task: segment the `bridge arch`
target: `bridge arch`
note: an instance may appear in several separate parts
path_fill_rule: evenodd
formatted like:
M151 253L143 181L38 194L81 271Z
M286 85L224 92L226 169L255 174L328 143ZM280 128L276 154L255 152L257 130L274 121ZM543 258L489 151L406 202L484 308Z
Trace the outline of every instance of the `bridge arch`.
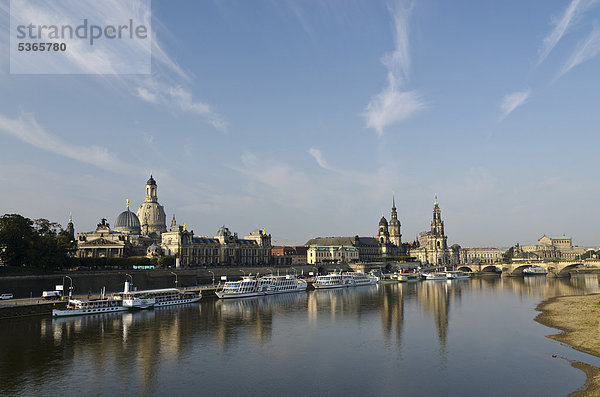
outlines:
M473 270L468 266L464 266L466 265L459 267L457 270L465 272L473 272Z
M576 268L585 265L582 263L577 263L573 264L566 266L559 271L558 274L561 275L566 275Z
M493 273L497 273L502 271L502 268L498 266L494 265L489 265L484 267L480 270L483 272Z
M510 275L518 276L519 275L523 275L523 270L532 266L534 266L531 264L525 264L527 265L522 265L515 268L510 272Z

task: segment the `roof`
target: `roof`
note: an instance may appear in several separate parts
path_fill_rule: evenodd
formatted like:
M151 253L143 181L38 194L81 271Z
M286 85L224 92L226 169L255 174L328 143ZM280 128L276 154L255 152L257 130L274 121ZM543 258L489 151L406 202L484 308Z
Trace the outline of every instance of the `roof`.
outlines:
M373 237L363 237L356 236L352 237L319 237L311 239L304 245L309 246L314 245L329 246L378 246L379 244L378 240Z

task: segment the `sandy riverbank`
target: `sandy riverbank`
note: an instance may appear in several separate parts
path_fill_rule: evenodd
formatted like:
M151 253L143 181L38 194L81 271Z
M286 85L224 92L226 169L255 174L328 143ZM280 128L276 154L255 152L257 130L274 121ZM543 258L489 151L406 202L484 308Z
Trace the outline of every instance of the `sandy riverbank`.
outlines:
M551 298L539 304L535 310L542 311L535 319L542 324L563 331L547 337L569 345L578 350L600 357L600 305L600 293L582 296L567 296ZM573 362L572 366L585 372L587 376L587 381L583 388L571 394L571 396L600 396L600 368L579 362Z

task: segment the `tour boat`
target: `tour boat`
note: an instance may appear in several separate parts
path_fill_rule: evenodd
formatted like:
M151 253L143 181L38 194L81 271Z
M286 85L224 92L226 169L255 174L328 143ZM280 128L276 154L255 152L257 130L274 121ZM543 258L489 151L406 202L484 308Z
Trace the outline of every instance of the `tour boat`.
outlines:
M165 306L185 304L197 302L201 300L202 296L200 293L183 291L175 288L168 288L164 289L156 289L137 291L119 294L124 301L129 298L138 299L154 300L154 307L160 307Z
M447 271L446 274L448 280L468 279L472 276L471 275L465 272L459 271Z
M327 275L318 276L313 285L317 289L324 289L337 288L350 287L364 285L372 285L377 283L377 277L358 272L344 272L342 273L331 273Z
M544 268L539 266L532 266L523 270L523 274L526 275L545 275L549 272Z
M433 272L431 273L422 273L423 278L426 280L447 280L448 278L445 272Z
M122 304L125 308L134 310L137 309L149 309L154 307L156 303L155 299L145 295L141 295L134 292L130 292L128 293L120 293L120 299L122 300Z
M123 305L121 299L110 299L86 300L70 299L67 305L66 309L52 309L52 317L61 317L83 315L97 314L115 312L128 310L128 308Z
M420 280L422 276L418 273L402 273L404 274L399 274L397 278L399 282L416 282Z
M268 295L292 292L306 291L307 285L306 281L290 275L280 276L269 275L260 278L252 277L245 277L241 280L237 281L230 281L226 282L221 290L215 292L218 298L224 299L231 298L239 298Z

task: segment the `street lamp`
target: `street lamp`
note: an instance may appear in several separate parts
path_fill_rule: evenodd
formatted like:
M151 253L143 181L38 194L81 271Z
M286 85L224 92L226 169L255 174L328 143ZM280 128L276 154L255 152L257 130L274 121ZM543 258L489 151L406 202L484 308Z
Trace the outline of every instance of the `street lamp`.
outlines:
M246 274L245 271L241 269L237 269L242 272L245 278Z
M209 270L207 271L210 272L212 275L212 286L214 287L215 276L213 271Z
M175 275L175 288L177 288L178 284L178 279L177 274L171 271L170 273L174 275Z
M72 293L73 283L72 278L68 276L64 276L64 277L69 279L70 280L69 297L69 301L70 301ZM63 282L63 290L64 288L64 280Z

